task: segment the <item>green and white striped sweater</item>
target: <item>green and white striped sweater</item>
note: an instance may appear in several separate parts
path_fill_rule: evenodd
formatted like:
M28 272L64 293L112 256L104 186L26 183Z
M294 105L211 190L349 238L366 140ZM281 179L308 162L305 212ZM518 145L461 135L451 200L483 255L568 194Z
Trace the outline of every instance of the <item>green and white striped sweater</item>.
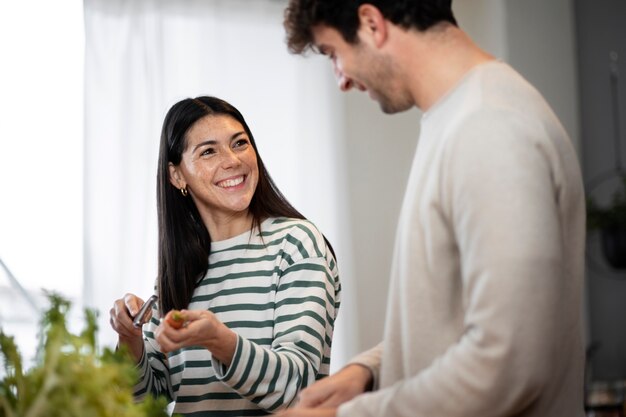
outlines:
M270 218L261 223L261 234L248 232L226 240L212 243L208 272L194 293L188 309L206 309L212 312L225 324L239 335L236 349L231 365L227 367L211 358L211 353L203 348L186 348L163 356L154 338L154 331L160 320L158 311L153 311L153 318L144 328L146 352L140 362L140 381L135 388L135 395L140 398L149 392L155 395L164 395L174 401L174 412L189 416L249 416L264 415L286 407L295 400L300 390L329 373L331 343L335 318L339 307L340 284L335 260L322 235L310 221L282 218Z

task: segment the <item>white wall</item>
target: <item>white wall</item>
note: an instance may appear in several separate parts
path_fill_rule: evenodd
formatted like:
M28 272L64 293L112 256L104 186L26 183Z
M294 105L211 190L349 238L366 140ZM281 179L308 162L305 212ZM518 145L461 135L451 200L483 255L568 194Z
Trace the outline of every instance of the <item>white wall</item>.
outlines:
M508 61L541 91L558 116L571 137L580 153L580 132L579 97L575 34L574 7L572 0L506 0L506 29Z
M396 225L410 165L419 132L419 111L415 110L392 116L382 114L377 104L370 100L366 94L351 92L345 96L345 140L348 174L352 238L354 250L353 259L353 284L356 290L356 309L358 316L359 339L357 344L349 347L359 352L376 344L381 340L386 304L387 290Z
M496 57L505 60L508 56L508 42L506 30L506 6L504 0L458 0L453 2L453 9L459 25L463 30L467 32L478 45Z

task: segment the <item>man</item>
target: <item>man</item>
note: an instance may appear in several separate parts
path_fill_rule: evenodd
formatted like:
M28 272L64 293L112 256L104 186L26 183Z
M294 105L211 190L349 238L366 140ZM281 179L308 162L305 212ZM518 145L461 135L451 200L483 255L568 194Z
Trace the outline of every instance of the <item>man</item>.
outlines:
M290 50L299 54L310 48L330 57L342 91L354 88L368 92L386 113L396 113L416 106L423 111L420 136L398 224L383 343L356 358L342 370L303 391L298 405L283 416L431 416L523 416L583 416L583 354L581 304L584 243L584 196L577 156L566 133L542 96L515 71L476 46L456 24L449 0L375 1L291 0L284 16Z

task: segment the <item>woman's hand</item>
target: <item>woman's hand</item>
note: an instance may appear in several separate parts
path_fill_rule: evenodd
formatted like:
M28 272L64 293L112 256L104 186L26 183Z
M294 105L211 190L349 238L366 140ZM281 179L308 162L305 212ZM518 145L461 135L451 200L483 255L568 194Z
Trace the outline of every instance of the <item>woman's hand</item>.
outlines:
M155 339L159 344L163 353L171 352L184 347L197 346L201 346L211 351L212 355L224 365L229 366L235 351L237 343L237 334L224 325L214 314L209 311L203 310L180 310L185 319L184 327L176 328L167 320L163 320L155 332Z
M144 303L142 299L132 294L127 293L124 297L115 301L113 306L110 311L110 322L111 326L118 334L118 345L126 345L137 362L140 360L143 353L144 345L142 334L142 329L134 327L133 322L133 318L138 312L141 307Z

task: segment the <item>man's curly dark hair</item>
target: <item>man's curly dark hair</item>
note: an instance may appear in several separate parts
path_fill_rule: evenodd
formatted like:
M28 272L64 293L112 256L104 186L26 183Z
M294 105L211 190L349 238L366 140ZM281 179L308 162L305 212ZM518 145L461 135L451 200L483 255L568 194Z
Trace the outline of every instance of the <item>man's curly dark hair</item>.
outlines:
M338 30L346 42L353 44L357 42L357 33L359 22L357 11L361 4L370 4L378 8L386 19L395 24L407 29L412 28L423 31L441 22L447 22L457 25L451 6L452 0L373 0L369 1L359 0L290 0L284 14L284 26L286 31L288 48L293 53L300 54L313 47L312 27L322 24Z

